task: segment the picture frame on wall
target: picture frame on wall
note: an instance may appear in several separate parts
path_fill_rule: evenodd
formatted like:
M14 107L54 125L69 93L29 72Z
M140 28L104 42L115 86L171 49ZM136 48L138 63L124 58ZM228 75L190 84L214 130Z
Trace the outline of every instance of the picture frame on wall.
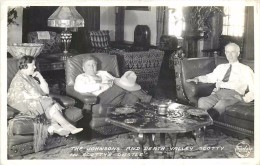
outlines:
M151 7L147 6L126 6L127 7L124 9L128 10L133 10L146 11L150 11L151 9Z

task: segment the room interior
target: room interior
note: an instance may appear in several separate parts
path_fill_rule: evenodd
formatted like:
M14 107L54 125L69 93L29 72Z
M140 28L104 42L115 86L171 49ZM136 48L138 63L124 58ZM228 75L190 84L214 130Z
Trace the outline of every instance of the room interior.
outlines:
M223 50L225 45L230 42L234 42L238 44L241 50L240 61L254 69L254 6L247 6L238 14L243 17L242 30L233 31L227 30L227 26L233 26L238 29L239 24L228 22L226 17L231 15L224 6L212 7L184 7L180 9L170 6L100 6L87 7L78 5L74 8L84 20L80 25L67 26L73 38L63 39L62 33L67 27L60 25L49 25L50 16L57 11L58 6L29 6L9 8L10 18L14 17L8 23L8 32L7 39L8 45L24 43L32 43L37 42L41 43L38 32L47 32L53 43L45 46L37 57L37 67L46 79L52 92L55 96L60 95L77 100L67 107L78 109L90 108L83 120L73 118L72 122L78 125L84 125L87 131L70 139L52 139L51 146L57 141L63 143L51 148L72 144L78 139L78 144L100 140L101 142L114 136L122 138L132 136L129 132L113 127L109 127L104 122L104 116L92 112L99 111L106 112L107 106L92 106L93 98L83 100L78 96L71 93L69 81L70 77L66 69L69 65L69 60L74 60L74 56L93 53L98 55L102 62L111 60L104 56L113 56L118 64L118 70L114 73L118 77L128 70L134 70L139 77L138 82L142 88L158 100L169 99L173 101L187 105L196 106L196 100L192 92L194 88L184 83L190 70L194 76L199 73L209 72L218 64L226 62ZM216 138L225 136L239 142L239 140L244 139L253 146L254 140L254 103L245 104L243 103L230 108L225 116L226 120L214 119L214 129L217 133L208 133ZM9 158L13 159L31 159L32 155L25 157L33 152L33 148L30 148L30 144L25 140L24 146L18 146L15 141L9 148ZM98 36L104 39L105 47L93 44L97 30ZM9 52L7 56L10 61L14 58ZM96 129L95 123L103 124ZM175 33L174 28L179 29L180 33ZM186 137L184 135L180 135L178 140ZM170 22L175 15L175 23ZM237 113L231 112L235 109L240 111ZM11 120L17 112L11 114ZM179 9L183 15L178 16ZM29 147L30 151L22 152ZM213 87L205 86L207 90ZM247 109L252 110L248 115ZM206 68L199 68L202 64ZM65 113L72 113L68 109ZM229 156L238 157L234 154ZM217 156L213 154L208 157Z

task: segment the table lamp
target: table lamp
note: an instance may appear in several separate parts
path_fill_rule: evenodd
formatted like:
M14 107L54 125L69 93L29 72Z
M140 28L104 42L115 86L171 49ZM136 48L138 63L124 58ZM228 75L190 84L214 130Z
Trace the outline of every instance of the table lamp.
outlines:
M64 44L64 52L65 54L69 52L68 51L71 41L72 37L72 33L67 29L69 28L73 28L84 27L84 21L83 17L79 14L75 8L76 7L68 6L60 6L62 7L58 7L58 8L48 19L48 26L52 27L56 27L65 28L65 30L61 32L61 39Z

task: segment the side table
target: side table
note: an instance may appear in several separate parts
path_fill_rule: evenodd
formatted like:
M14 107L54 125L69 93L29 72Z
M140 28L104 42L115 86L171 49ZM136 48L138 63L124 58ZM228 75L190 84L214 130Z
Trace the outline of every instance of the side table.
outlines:
M78 52L74 51L70 51L69 53L63 54L65 53L47 54L43 54L39 55L36 59L36 63L37 67L43 76L46 80L49 85L50 90L54 93L61 94L65 94L65 72L64 68L66 60L71 57L76 55L79 54Z

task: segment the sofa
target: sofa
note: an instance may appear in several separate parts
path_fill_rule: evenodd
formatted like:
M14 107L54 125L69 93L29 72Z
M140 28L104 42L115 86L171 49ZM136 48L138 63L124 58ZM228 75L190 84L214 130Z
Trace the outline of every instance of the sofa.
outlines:
M34 140L34 124L35 120L26 120L20 119L15 121L13 124L13 128L8 130L8 143L7 147L8 151L8 158L11 159L19 158L23 155L29 154L35 152L33 140ZM65 118L73 124L75 124L83 117L81 109L74 107L75 100L69 97L55 94L50 94L50 96L58 102L65 107L65 110L63 111ZM44 147L40 149L40 151L70 144L69 145L77 143L75 136L63 137L54 134L53 136L49 136ZM18 60L10 57L7 61L7 89L8 89L13 78L18 70ZM16 115L19 115L19 111L7 105L7 119L8 123L15 118ZM11 129L14 132L10 132ZM10 127L9 123L8 128Z
M197 106L197 102L200 97L206 96L210 95L212 91L216 84L200 83L196 84L193 82L186 82L186 80L192 78L212 72L215 67L220 64L228 62L226 58L218 56L214 57L188 58L186 58L177 54L171 59L174 59L174 66L176 78L176 87L177 101L195 106ZM254 101L249 103L239 102L234 105L226 107L225 111L221 116L215 109L210 109L208 112L212 117L214 121L214 127L219 129L225 133L240 138L246 138L253 139L254 135ZM254 70L254 60L245 60L241 59L240 62L250 67Z

